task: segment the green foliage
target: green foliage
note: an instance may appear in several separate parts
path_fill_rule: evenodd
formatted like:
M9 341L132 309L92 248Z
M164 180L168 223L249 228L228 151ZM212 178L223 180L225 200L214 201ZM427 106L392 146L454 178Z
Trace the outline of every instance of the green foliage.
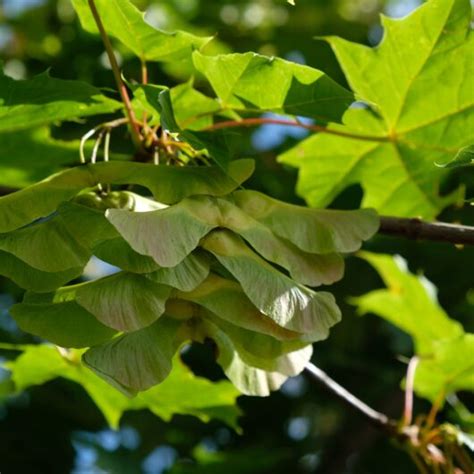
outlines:
M252 53L208 56L195 52L193 58L195 67L204 74L211 84L219 99L224 110L248 111L256 111L263 110L310 117L328 121L339 121L343 113L353 100L353 96L323 73L310 67L296 64L276 58L270 58Z
M122 107L121 103L106 97L95 87L84 82L63 80L50 77L48 73L44 73L29 80L16 81L6 75L1 70L0 75L0 133L22 130L63 120L71 120L92 115L114 112Z
M143 61L179 61L189 56L194 48L199 48L205 45L212 38L201 38L182 31L168 33L154 28L145 21L144 16L129 0L96 0L95 3L105 28L108 33L118 39L138 57ZM72 0L73 5L81 21L83 28L90 33L99 33L87 0Z
M385 34L379 46L371 48L333 37L327 39L334 51L356 96L367 104L367 108L348 111L344 117L344 126L331 126L335 134L319 134L308 139L281 156L281 161L301 169L298 191L313 206L327 205L348 186L359 182L364 191L363 206L374 207L381 213L403 216L420 216L430 219L434 217L445 207L457 199L456 195L440 196L439 189L445 173L433 164L448 162L460 149L474 142L474 90L472 86L473 68L473 35L469 28L471 13L469 0L432 0L403 20L383 19Z
M117 428L124 412L130 410L148 409L157 416L169 421L176 414L186 414L196 416L205 422L217 417L232 427L237 428L237 419L240 413L234 402L240 393L227 382L212 383L203 378L194 376L179 360L175 361L172 372L166 381L160 385L142 393L133 399L123 395L82 365L80 361L81 352L73 350L65 351L45 344L39 345L13 346L3 345L2 348L23 351L16 359L3 365L11 372L10 378L12 382L11 393L18 393L32 386L43 384L57 377L63 377L81 385L100 409L111 427Z
M213 176L211 167L174 167L120 163L105 163L74 168L39 184L0 199L0 209L4 209L6 229L42 215L44 207L21 207L21 197L53 189L65 181L78 184L60 190L56 203L49 193L51 206L76 194L79 203L63 202L52 217L2 234L1 250L37 270L56 273L84 267L99 246L102 258L108 241L115 242L124 258L112 258L113 263L124 262L128 270L90 282L60 288L52 293L27 293L23 303L14 306L11 312L20 327L64 347L91 347L83 356L84 363L109 382L127 393L142 391L162 382L170 373L173 356L184 341L212 338L219 348L218 361L231 379L244 393L264 395L279 387L288 376L300 373L311 354L310 343L327 338L330 327L340 320L340 312L331 293L310 290L271 265L267 259L287 268L295 279L318 284L342 278L342 261L338 252L356 249L378 229L378 217L371 211L324 211L299 209L255 194L257 208L248 203L253 193L244 191L222 197L200 193L212 191L218 195L233 188L248 175L249 164L246 160L229 164L229 175ZM169 202L184 197L180 202L170 206L127 192L79 193L81 186L91 187L94 182L103 184L140 182ZM304 222L294 236L286 235L280 224L292 214ZM305 248L308 229L321 236L315 247ZM242 302L237 313L232 307L237 298ZM221 290L235 293L231 299L222 296ZM10 218L12 201L16 203L14 220ZM33 289L44 288L44 282L33 282ZM308 269L308 260L318 266L317 270ZM179 176L174 187L168 178ZM255 219L245 212L246 207L255 215ZM20 282L12 270L7 273ZM130 273L132 266L139 273Z
M215 417L235 427L239 411L234 404L238 393L267 397L290 377L301 373L311 358L314 343L325 339L342 316L331 288L315 289L342 280L346 255L356 251L378 231L379 219L375 209L327 210L289 204L242 186L282 190L270 154L262 154L254 177L255 160L240 158L252 155L247 126L272 122L267 113L286 114L291 125L315 133L283 154L280 161L300 168L299 192L312 206L326 206L350 185L361 184L364 191L362 206L370 206L382 213L433 218L460 196L458 191L445 195L440 190L452 167L471 164L473 140L472 34L469 28L471 9L468 0L431 0L404 20L383 19L385 35L379 47L371 48L333 37L327 38L353 91L348 91L318 69L255 53L214 54L217 49L203 49L210 39L181 31L169 33L151 27L129 0L71 0L83 27L88 33L100 33L89 6L95 3L107 33L137 57L144 73L148 61L168 63L163 71L182 66L181 77L197 71L196 79L170 87L159 70L160 85L133 77L123 85L138 121L126 124L136 133L134 155L116 153L130 137L124 134L110 155L110 130L131 121L129 116L97 125L98 115L124 111L124 106L88 83L55 79L45 73L21 82L0 74L0 185L8 188L0 199L0 273L27 292L9 311L21 330L57 345L18 346L0 345L0 349L23 351L17 359L4 364L12 373L0 386L0 398L60 377L80 383L115 428L124 411L146 408L167 420L174 414L192 414L205 421ZM474 389L474 337L438 305L426 280L413 276L389 255L361 254L380 274L389 289L373 291L353 300L361 313L376 313L412 336L418 358L414 389L437 406L452 392ZM192 374L176 355L191 342L213 344L216 361L230 381L211 383ZM91 277L85 269L94 256L118 268L116 273ZM92 156L91 163L79 163L79 149ZM210 456L210 469L227 464ZM355 98L365 104L349 108ZM96 144L85 143L95 132ZM61 125L87 118L87 123ZM289 139L279 150L295 145ZM334 294L344 293L345 286L337 287ZM200 91L206 87L215 98ZM98 151L105 137L103 154Z
M351 301L358 306L360 313L375 313L394 324L410 335L415 343L415 353L421 359L417 368L414 387L418 394L434 402L438 402L450 393L462 390L474 391L474 364L472 356L474 352L474 334L465 333L461 325L448 317L436 300L436 292L434 286L424 277L418 277L409 273L405 263L402 259L380 254L372 254L364 252L360 256L368 261L378 272L387 286L387 290L376 290Z

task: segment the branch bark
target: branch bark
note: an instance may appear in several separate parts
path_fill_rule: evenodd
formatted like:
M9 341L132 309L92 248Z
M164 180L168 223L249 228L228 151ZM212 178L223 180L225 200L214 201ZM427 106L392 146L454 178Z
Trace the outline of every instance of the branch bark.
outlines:
M439 222L427 222L417 218L402 218L386 216L381 216L381 223L379 233L389 235L415 240L427 240L441 242L448 242L453 244L466 245L474 245L474 227L462 225Z

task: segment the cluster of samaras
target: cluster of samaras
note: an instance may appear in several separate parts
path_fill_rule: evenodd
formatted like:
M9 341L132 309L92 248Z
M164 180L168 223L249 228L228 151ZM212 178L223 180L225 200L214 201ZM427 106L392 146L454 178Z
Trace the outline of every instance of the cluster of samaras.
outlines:
M13 307L12 314L21 328L62 347L90 348L83 353L83 362L101 376L121 389L131 393L144 390L163 381L171 370L172 358L185 342L212 339L217 347L217 360L229 378L243 393L264 395L279 387L287 377L299 373L311 356L311 343L326 338L330 329L341 317L333 295L307 288L335 282L343 276L343 254L357 250L363 241L373 235L378 225L377 216L371 210L348 211L316 210L282 203L255 191L236 190L253 172L252 160L239 160L231 163L225 170L217 167L175 167L133 163L104 163L77 167L55 175L35 185L0 199L0 273L28 290L22 303ZM119 268L117 273L92 281L62 286L81 277L85 266L93 255ZM153 199L127 191L110 191L111 185L137 185L150 191Z

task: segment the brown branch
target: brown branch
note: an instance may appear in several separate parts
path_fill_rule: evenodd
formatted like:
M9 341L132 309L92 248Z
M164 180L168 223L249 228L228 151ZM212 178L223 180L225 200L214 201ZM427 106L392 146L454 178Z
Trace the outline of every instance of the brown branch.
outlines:
M466 245L474 245L474 227L462 225L439 222L427 222L417 218L402 218L385 216L381 216L379 233L416 240L427 240L441 242L448 242L453 244Z
M132 138L136 146L139 148L141 147L141 137L140 130L126 87L122 79L120 69L114 53L112 45L103 25L101 18L95 4L94 0L88 0L88 3L104 44L110 63L114 75L115 81L124 105L126 114L130 124Z
M261 117L259 118L249 118L238 120L221 121L214 124L203 129L203 131L212 131L229 128L250 127L268 124L273 125L281 125L302 128L310 131L335 135L346 138L361 140L365 141L386 142L391 141L390 137L362 135L349 133L327 128L326 126L307 124L297 121L266 118Z
M356 397L343 387L331 378L326 373L310 362L305 367L306 372L314 380L346 404L357 411L364 416L375 426L391 436L397 436L397 423L384 414L373 409Z

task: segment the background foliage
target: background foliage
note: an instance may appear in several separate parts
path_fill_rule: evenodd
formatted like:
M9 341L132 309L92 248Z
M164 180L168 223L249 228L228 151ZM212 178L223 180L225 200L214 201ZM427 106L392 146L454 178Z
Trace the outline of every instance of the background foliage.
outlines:
M403 453L395 450L368 425L301 375L267 399L242 398L238 401L243 413L240 435L217 420L206 424L185 415L174 416L172 425L136 407L123 415L120 432L112 432L86 392L70 381L81 376L67 368L67 379L57 379L30 389L0 405L0 468L8 472L138 472L158 473L169 467L173 473L202 472L266 472L377 473L382 465L386 473L412 472L413 468ZM256 51L315 66L346 86L346 79L328 45L310 38L330 34L361 43L376 45L381 35L378 12L401 16L417 5L416 1L338 0L298 1L295 9L278 0L228 2L196 0L190 1L171 0L156 2L136 1L137 6L147 9L149 22L167 29L179 28L201 35L216 35L215 51ZM379 314L378 305L387 306L380 289L385 286L377 273L364 260L352 258L347 261L346 277L332 289L345 315L328 340L317 345L313 360L372 406L396 417L400 416L403 395L398 385L406 370L406 364L398 359L397 354L410 355L412 351L411 333L420 348L416 332L398 323L403 331L371 315L360 319L356 310ZM112 76L99 39L82 31L68 0L6 1L0 7L0 51L7 73L16 78L29 78L50 68L55 78L83 80L104 87L113 87ZM404 256L412 273L420 272L438 288L438 298L444 311L462 324L466 332L474 332L472 275L473 249L459 249L443 244L423 244L378 237L367 246L367 250ZM295 194L296 172L277 163L276 158L305 136L300 131L274 126L264 126L256 130L243 129L239 145L249 157L258 153L257 170L250 186L287 201L302 203ZM23 136L7 134L0 153L3 164L14 159L0 186L24 186L47 174L49 168L24 168L33 151L68 164L77 162L77 145L57 140L77 137L77 126L50 130L25 131ZM36 340L19 331L5 310L23 295L11 282L0 278L0 341L29 344ZM222 375L208 348L197 346L185 355L196 374L218 380ZM150 82L172 86L186 78L190 70L186 62L150 66ZM409 281L391 264L380 260L378 270L387 282L387 271L398 285L413 284L422 311L426 311L430 300L424 287ZM444 407L443 416L462 425L467 432L474 427L473 419L456 399ZM352 184L332 204L338 208L355 208L361 200L361 188ZM454 173L442 191L446 193L463 185L472 197L474 177L461 171ZM118 50L127 78L139 78L141 64L125 49ZM474 225L472 212L451 206L441 215L441 219ZM118 137L115 145L124 154L130 145ZM473 405L472 395L461 394L463 405ZM417 400L417 410L426 412L427 402ZM119 413L109 413L108 422L117 423ZM167 395L179 404L179 393ZM465 360L472 352L468 341ZM227 403L236 395L228 391ZM208 419L204 406L200 418ZM45 361L54 354L39 356ZM452 339L460 335L453 328ZM197 84L206 87L202 77ZM4 350L5 358L14 354ZM166 413L157 413L165 421ZM390 314L381 314L392 321Z

